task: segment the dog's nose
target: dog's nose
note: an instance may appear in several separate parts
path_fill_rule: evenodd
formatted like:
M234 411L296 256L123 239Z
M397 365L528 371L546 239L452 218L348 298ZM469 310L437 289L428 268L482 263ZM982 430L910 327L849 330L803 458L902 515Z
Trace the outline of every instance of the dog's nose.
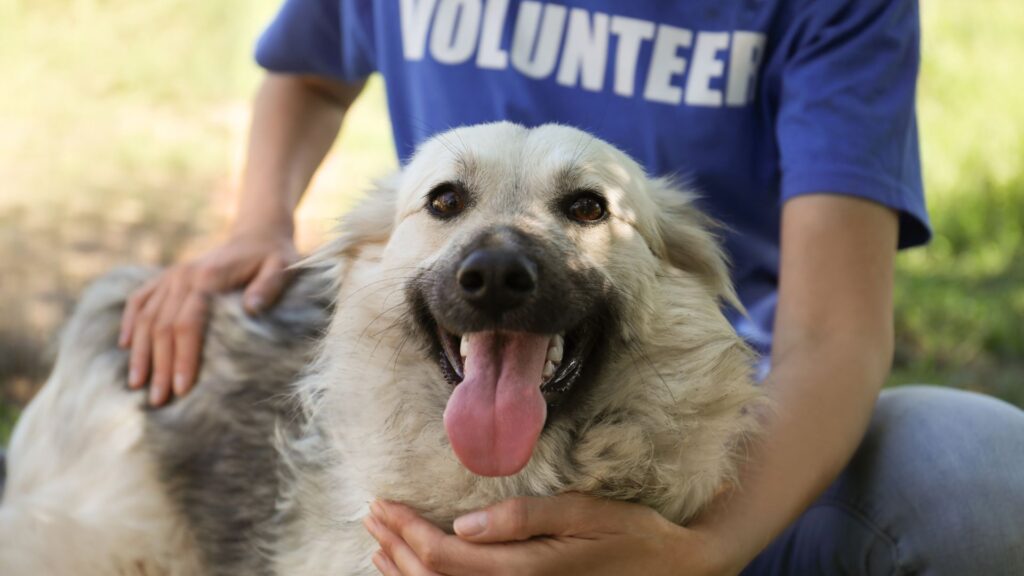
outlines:
M462 262L457 271L457 281L463 296L473 306L492 314L499 314L519 306L537 289L537 269L536 264L519 251L505 248L482 248L471 252Z

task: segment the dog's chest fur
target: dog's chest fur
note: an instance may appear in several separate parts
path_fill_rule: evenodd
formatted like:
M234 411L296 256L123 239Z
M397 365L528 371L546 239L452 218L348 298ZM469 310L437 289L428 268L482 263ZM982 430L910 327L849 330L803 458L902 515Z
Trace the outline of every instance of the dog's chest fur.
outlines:
M752 406L759 394L749 381L750 354L699 285L666 269L671 280L651 305L664 312L646 322L642 334L623 334L614 339L599 378L570 412L549 422L526 469L511 478L483 478L472 475L457 460L448 444L441 418L451 386L440 377L437 363L418 347L387 331L401 332L404 311L398 306L389 314L370 316L359 309L386 310L387 293L359 298L343 295L316 369L300 385L311 418L304 436L290 444L293 486L289 495L290 523L277 544L277 565L281 574L313 574L339 570L372 573L369 555L376 547L361 525L371 499L382 498L408 503L447 531L457 515L509 498L525 495L551 495L572 491L647 504L677 523L690 519L735 472L736 452L744 437L756 428ZM351 318L373 318L373 328L359 325ZM350 293L358 293L359 281L354 281Z

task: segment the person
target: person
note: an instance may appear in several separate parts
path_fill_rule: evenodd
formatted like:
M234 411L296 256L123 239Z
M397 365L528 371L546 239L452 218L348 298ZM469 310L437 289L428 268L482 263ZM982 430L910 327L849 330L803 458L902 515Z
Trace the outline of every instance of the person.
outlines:
M404 162L424 139L449 127L498 120L570 123L617 145L655 174L682 174L702 193L701 207L730 227L725 239L746 316L731 312L735 328L762 354L762 383L778 405L741 475L741 489L722 495L691 525L675 526L637 504L603 502L577 495L511 500L457 520L454 535L444 534L401 504L376 502L368 526L382 548L373 561L384 575L513 573L550 574L1017 574L1024 570L1024 413L1009 405L975 394L925 387L881 391L893 357L893 273L895 250L923 244L931 235L923 195L914 104L920 40L918 3L910 0L743 0L542 2L522 0L287 0L257 45L256 59L268 72L256 98L241 207L229 241L198 259L173 266L133 295L125 310L121 344L131 348L130 386L148 386L154 406L187 393L197 372L209 294L244 287L246 307L255 314L274 303L296 258L292 213L369 74L379 72L385 80L396 148Z

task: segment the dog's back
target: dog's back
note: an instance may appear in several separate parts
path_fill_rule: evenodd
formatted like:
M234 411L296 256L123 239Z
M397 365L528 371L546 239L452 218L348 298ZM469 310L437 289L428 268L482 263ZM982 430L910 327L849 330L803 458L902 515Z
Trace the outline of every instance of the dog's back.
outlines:
M194 392L163 410L147 410L144 391L131 391L125 386L127 354L115 344L125 298L154 272L128 268L108 275L89 288L61 339L58 361L49 380L18 421L9 451L9 475L0 510L0 573L12 576L50 574L259 574L266 564L258 550L258 529L273 515L278 487L277 456L272 439L278 427L299 423L302 415L292 412L289 385L311 358L316 338L327 322L324 287L311 274L299 279L273 311L257 319L246 316L236 295L215 299L204 351L204 365Z

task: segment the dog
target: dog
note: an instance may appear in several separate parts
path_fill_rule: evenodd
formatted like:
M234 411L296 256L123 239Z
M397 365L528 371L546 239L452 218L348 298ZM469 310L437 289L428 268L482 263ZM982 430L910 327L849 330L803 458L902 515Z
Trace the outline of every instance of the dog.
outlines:
M304 271L275 308L257 319L244 314L238 294L213 298L200 379L191 394L162 409L147 409L143 393L125 387L127 353L115 345L125 297L156 272L131 268L111 273L88 289L62 336L54 372L18 422L10 447L8 483L0 511L0 572L9 575L70 574L245 574L292 575L376 573L369 559L376 546L360 523L374 497L406 502L450 532L454 517L510 497L576 492L648 505L677 524L693 518L722 487L734 482L746 446L756 436L766 397L753 382L754 355L725 318L723 306L740 308L713 222L696 208L694 195L671 180L651 178L623 152L575 128L495 123L454 129L425 142L402 170L372 191L342 221L339 234L305 262Z

